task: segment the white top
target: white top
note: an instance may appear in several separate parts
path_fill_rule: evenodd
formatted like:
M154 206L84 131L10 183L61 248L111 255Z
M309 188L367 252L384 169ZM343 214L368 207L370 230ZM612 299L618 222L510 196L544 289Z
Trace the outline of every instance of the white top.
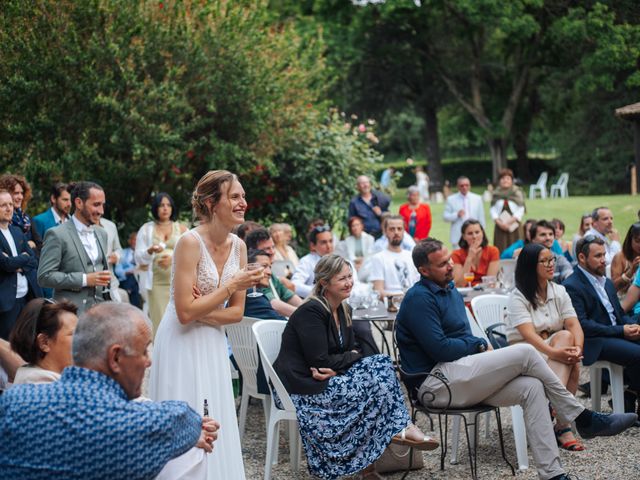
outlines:
M21 272L16 272L17 277L16 296L15 298L23 298L28 292L28 283L26 278ZM12 253L14 257L18 256L17 248L13 237L10 232L9 228L0 228L0 230L8 243Z
M311 294L315 280L315 275L314 271L317 264L322 257L315 252L311 252L301 258L291 279L295 286L295 293L302 298L305 298ZM354 287L358 282L358 277L356 269L352 262L350 262L353 276Z
M457 246L461 235L461 227L464 222L469 219L477 219L484 228L485 226L485 215L483 202L481 197L473 192L468 192L466 196L458 192L447 197L443 216L444 220L451 223L450 236L450 241L453 246ZM465 215L462 217L457 216L460 210L465 210Z
M14 381L14 385L21 384L42 384L57 381L61 378L61 374L53 371L47 370L35 365L31 365L27 364L18 368L15 375Z
M60 225L65 222L68 221L69 217L68 214L63 220L60 216L55 209L56 208L51 207L51 211L54 218L54 220L56 223L56 225Z
M420 277L418 272L413 263L411 252L404 250L397 252L393 252L387 249L374 255L371 259L371 268L368 280L372 282L380 280L384 280L384 291L393 292L401 293L409 288L418 281Z
M611 240L606 236L602 234L592 227L587 231L585 232L585 236L590 235L594 235L601 239L605 242L605 248L606 252L605 259L607 265L610 265L612 261L615 254L621 251L621 246L619 242L614 240Z
M579 265L578 267L586 277L595 290L602 304L605 308L609 314L612 325L616 325L616 321L615 312L614 308L610 301L605 288L606 281L606 277L602 276L595 276Z
M536 333L547 331L549 335L563 329L564 321L570 318L578 318L564 286L551 282L547 282L547 298L544 304L538 304L534 311L532 305L517 288L509 295L506 320L507 326L506 331L508 343L523 341L523 337L515 327L527 323L532 323Z
M525 212L525 206L520 206L516 203L508 199L508 204L513 216L521 222ZM500 200L495 202L490 211L491 218L495 221L500 215L504 207L504 200Z
M135 253L135 260L137 265L142 267L147 266L147 270L140 270L138 279L140 292L145 298L147 294L147 290L151 289L153 284L153 273L151 267L155 254L149 254L148 250L153 244L153 234L155 222L153 220L142 225L137 234Z
M335 253L340 255L352 262L356 260L356 238L352 236L349 236L342 241L338 243L335 249ZM373 236L363 231L361 237L361 242L363 254L363 258L367 258L374 253L373 249L375 240Z

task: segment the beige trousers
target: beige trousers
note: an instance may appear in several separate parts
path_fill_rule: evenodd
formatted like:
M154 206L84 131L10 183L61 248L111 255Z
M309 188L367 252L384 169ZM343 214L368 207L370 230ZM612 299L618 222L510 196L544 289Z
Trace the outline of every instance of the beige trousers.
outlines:
M453 362L438 363L431 372L437 375L443 375L451 390L452 398L451 407L467 407L479 404L486 404L499 407L519 405L523 408L528 442L539 476L543 480L547 480L564 472L560 459L548 406L549 401L555 409L559 422L570 424L585 408L569 393L534 347L528 344L518 344L501 349L468 356ZM448 395L446 389L439 380L428 377L419 389L419 399L426 390L435 395L433 407L445 407L448 401Z

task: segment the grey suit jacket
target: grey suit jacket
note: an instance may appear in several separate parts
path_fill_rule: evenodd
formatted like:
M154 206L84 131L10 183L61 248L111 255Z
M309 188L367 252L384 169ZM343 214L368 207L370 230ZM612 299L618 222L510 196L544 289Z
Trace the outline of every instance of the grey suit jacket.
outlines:
M54 289L54 299L66 298L77 305L80 313L96 303L103 301L103 287L82 287L82 279L84 274L107 269L106 253L107 249L107 235L103 228L95 228L95 233L100 253L98 260L95 265L91 262L81 241L73 221L68 221L61 225L50 229L46 232L41 252L38 270L38 282L41 286Z

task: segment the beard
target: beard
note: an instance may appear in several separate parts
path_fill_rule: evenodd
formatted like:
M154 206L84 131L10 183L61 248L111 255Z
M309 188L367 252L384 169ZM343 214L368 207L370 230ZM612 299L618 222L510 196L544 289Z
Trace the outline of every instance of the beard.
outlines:
M391 239L390 238L389 244L394 247L398 247L399 246L402 244L402 237L395 237Z

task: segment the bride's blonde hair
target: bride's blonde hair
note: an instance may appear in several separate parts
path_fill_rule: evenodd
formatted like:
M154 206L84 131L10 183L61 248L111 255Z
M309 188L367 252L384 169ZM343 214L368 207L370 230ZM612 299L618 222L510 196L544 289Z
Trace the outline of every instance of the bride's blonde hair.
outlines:
M203 222L209 221L212 217L212 210L220 201L224 185L238 180L237 175L225 170L213 170L206 173L198 182L192 194L191 202L194 217ZM206 205L207 200L211 200L211 206Z

